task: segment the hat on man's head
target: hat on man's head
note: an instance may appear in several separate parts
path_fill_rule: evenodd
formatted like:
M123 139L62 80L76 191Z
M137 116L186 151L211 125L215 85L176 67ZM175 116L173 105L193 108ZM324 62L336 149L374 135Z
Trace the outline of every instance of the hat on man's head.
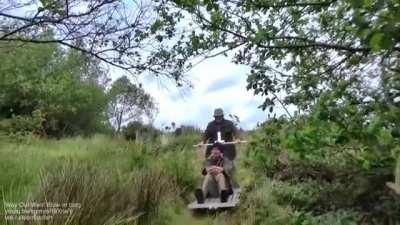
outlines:
M218 108L214 110L214 117L217 116L223 116L224 114L222 109L220 108Z

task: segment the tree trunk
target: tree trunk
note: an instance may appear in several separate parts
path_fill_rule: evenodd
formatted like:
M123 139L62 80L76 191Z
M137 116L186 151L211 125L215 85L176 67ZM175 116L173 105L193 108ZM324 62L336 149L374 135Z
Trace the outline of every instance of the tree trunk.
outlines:
M123 112L122 110L118 116L117 121L117 133L120 133L121 126L122 122L122 118Z

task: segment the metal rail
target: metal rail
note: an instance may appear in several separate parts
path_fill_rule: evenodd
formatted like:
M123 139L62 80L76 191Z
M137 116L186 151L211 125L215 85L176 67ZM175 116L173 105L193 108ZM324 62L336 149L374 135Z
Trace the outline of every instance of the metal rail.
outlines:
M215 142L223 145L234 144L244 144L249 142L247 141L235 141L231 142ZM215 144L213 143L208 143L206 144L201 144L193 145L193 147L211 146Z

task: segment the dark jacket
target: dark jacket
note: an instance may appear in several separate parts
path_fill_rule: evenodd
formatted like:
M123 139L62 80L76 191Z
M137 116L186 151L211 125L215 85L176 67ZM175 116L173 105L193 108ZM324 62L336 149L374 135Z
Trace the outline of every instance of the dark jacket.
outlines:
M225 142L229 142L233 141L233 138L238 136L238 132L232 121L224 119L219 123L215 121L216 120L212 121L208 124L203 136L203 140L204 142L213 143L218 139L217 136L218 131L222 132L221 133L221 139L225 141ZM236 156L236 150L235 145L231 144L227 145L224 145L224 156L231 160L234 160ZM205 156L207 159L211 152L211 146L209 146L206 150L206 154Z

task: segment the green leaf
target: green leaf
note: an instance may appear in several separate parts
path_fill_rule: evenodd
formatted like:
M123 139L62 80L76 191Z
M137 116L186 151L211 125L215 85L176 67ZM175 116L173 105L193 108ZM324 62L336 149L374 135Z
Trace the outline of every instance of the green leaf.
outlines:
M384 36L384 34L379 32L377 32L373 34L369 41L369 45L372 50L372 51L376 52L382 49L382 43Z
M163 23L161 20L156 20L152 25L150 28L151 33L153 33L153 34L162 27Z

